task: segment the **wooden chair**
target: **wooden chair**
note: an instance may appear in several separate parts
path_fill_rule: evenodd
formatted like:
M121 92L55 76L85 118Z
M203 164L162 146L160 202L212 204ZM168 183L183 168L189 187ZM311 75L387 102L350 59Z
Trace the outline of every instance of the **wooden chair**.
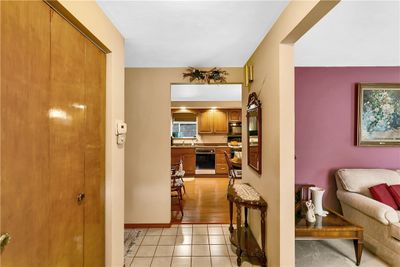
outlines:
M174 170L174 173L178 172L179 168L180 170L180 165L182 162L183 170L184 171L183 159L181 157L180 160L178 164L171 164L171 171ZM184 176L184 172L183 175L177 175L176 179L180 181L182 183L183 193L186 194L186 190L183 178Z
M234 168L231 161L229 156L227 152L225 150L224 153L227 165L228 165L228 171L229 181L228 186L230 186L234 185L235 181L236 178L237 180L236 172L235 174Z
M184 186L182 177L183 177L182 173L180 172L179 171L179 164L177 165L171 165L171 198L177 198L182 216L184 215L183 211L183 207L182 200L183 200L182 193L182 189Z

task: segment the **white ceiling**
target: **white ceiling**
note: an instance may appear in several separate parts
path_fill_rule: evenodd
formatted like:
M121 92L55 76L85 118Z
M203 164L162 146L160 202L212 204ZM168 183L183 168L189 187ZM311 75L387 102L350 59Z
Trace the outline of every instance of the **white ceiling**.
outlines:
M97 0L100 6L125 38L126 53L125 62L126 67L184 67L188 66L203 67L242 67L287 5L288 0L241 1L129 1ZM379 0L343 0L295 44L295 66L400 66L400 0L385 1Z
M365 1L343 0L295 44L295 62L296 66L400 66L400 0L384 1Z
M211 67L215 66L234 67L242 67L287 5L288 0L264 1L110 1L98 0L98 4L125 38L125 66L130 67L184 67L188 66L203 67Z
M171 87L171 101L241 101L242 88L242 84L210 84L206 85L202 84L172 84Z

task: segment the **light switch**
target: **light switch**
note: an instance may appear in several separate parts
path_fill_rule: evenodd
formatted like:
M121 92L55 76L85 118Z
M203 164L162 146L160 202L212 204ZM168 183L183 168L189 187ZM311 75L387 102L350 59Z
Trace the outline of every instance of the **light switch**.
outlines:
M128 133L127 132L127 124L125 122L121 121L117 121L117 135L124 134Z

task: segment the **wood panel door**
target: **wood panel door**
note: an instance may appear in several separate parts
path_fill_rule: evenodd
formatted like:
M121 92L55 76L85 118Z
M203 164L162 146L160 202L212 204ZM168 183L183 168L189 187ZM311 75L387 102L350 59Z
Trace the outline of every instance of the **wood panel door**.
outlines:
M51 266L83 266L84 218L84 209L82 203L77 202L77 195L84 192L84 180L85 170L84 145L85 109L80 107L85 102L85 38L60 16L53 12L51 22L51 76L50 105L49 109L50 129L49 149L50 159L49 163L50 171L50 199L52 203L50 211L49 231L51 238L50 242L51 252L49 256Z
M50 8L42 2L36 1L27 1L23 3L18 1L1 1L1 84L0 92L1 104L1 139L0 143L1 151L0 161L1 167L0 188L1 200L0 233L10 233L12 240L1 253L0 260L1 267L38 266L50 266L47 256L49 249L49 233L48 229L50 204L49 199L49 172L48 168L49 154L49 126L48 115L50 83Z
M78 31L42 1L0 1L2 41L1 39L0 124L1 128L0 149L1 176L0 181L0 233L8 232L13 239L0 254L0 267L15 267L24 266L37 267L104 266L105 234L104 221L105 186L104 182L105 146L105 55Z
M105 84L106 56L86 38L85 43L85 104L79 107L86 109L84 142L85 158L85 171L84 190L86 197L84 203L84 267L92 267L105 266Z
M213 111L211 110L207 110L205 111L201 111L198 116L198 133L213 133Z
M213 127L214 133L224 134L228 133L228 115L227 111L221 110L214 110L213 115Z

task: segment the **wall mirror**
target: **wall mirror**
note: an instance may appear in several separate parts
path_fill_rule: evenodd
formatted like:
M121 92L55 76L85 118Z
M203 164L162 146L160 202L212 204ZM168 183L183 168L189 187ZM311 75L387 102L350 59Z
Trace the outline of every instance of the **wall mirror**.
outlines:
M248 165L261 175L262 168L262 164L261 160L262 156L261 148L262 142L261 138L262 128L261 107L261 103L258 98L256 93L252 92L249 97L247 108L247 123L248 147L247 145L248 151Z

